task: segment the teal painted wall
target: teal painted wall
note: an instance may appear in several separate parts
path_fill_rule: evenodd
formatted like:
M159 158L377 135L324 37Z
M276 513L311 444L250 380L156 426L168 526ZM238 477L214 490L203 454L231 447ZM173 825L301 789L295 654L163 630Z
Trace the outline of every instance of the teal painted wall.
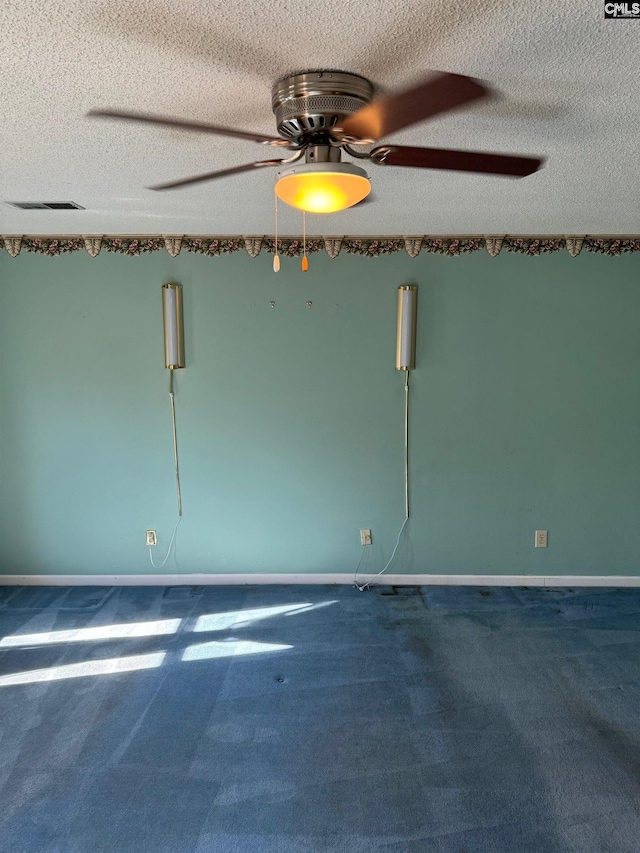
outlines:
M272 274L270 255L209 258L184 254L173 260L165 252L133 259L104 253L94 260L83 253L57 258L0 255L2 357L0 362L1 570L5 573L142 573L152 571L143 537L146 527L159 530L161 559L176 515L169 405L163 355L160 285L168 279L183 283L188 367L176 377L184 511L175 554L164 568L170 572L352 572L360 558L359 527L372 527L375 545L366 551L365 572L382 568L403 518L403 376L394 370L396 286L411 281L420 285L418 364L412 378L412 520L393 571L422 573L637 574L640 494L640 258L557 254L532 259L506 253L493 260L484 252L452 259L427 255L411 260L404 253L376 259L312 255L310 273L300 274L297 260L283 260L281 274ZM549 529L549 549L533 549L535 528Z

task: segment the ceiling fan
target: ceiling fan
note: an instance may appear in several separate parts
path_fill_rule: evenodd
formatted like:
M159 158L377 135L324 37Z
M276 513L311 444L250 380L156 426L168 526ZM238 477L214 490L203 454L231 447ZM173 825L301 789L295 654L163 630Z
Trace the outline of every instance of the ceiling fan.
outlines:
M146 123L243 139L294 152L289 158L266 159L150 187L155 190L168 190L266 167L279 167L276 195L288 204L312 213L327 213L351 207L366 198L371 188L367 173L359 166L342 160L342 151L357 160L367 160L377 165L436 169L524 177L536 171L544 161L540 158L448 149L404 146L387 143L362 151L388 135L479 99L493 96L492 91L482 83L468 76L440 72L411 88L389 96L374 98L374 88L370 81L360 75L339 71L312 71L289 76L275 83L272 90L272 106L277 122L277 137L203 123L187 121L161 116L112 110L92 110L90 116Z

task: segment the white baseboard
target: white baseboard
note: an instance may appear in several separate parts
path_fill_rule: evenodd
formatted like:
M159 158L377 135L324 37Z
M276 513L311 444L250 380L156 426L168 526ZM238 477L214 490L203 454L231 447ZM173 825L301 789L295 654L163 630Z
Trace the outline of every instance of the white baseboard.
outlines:
M0 575L0 585L23 586L144 586L292 584L319 585L353 584L353 573L317 573L295 574L291 573L233 574L194 574L77 575ZM392 586L423 586L436 585L459 586L520 586L543 587L640 587L640 576L623 575L607 576L584 576L468 575L406 574L388 574L375 579L374 583ZM372 578L369 574L358 575L358 583L364 583Z

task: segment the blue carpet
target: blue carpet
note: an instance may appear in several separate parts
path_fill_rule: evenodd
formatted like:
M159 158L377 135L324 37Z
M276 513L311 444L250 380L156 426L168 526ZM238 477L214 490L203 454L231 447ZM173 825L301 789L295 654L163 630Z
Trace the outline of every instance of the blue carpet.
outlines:
M638 853L640 846L640 590L493 589L429 587L392 590L382 587L362 593L350 587L0 588L0 850L5 853L465 853Z

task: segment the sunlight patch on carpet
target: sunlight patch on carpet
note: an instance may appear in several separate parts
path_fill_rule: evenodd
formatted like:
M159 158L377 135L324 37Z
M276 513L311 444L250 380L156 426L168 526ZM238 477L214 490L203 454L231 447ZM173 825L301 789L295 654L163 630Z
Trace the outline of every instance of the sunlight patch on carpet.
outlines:
M181 660L186 661L231 657L277 652L292 649L291 645L265 643L232 639L222 641L214 641L206 643L192 645L185 648Z
M81 677L117 674L159 667L165 658L165 651L147 654L89 661L0 676L0 687L6 686L27 685Z
M75 629L6 636L0 641L0 647L16 647L60 643L133 638L155 636L162 636L176 633L182 620L177 618L142 622L126 623Z

